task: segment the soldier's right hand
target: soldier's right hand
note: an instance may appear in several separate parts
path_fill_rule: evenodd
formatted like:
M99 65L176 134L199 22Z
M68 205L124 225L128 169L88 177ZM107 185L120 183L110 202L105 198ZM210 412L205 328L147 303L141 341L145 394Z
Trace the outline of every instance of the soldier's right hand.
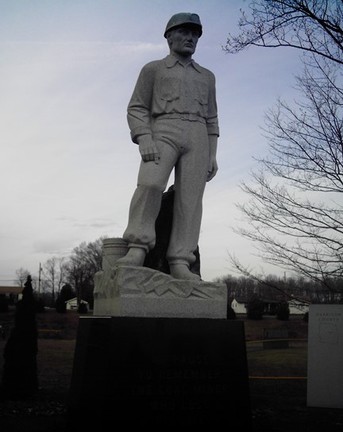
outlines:
M151 136L152 135L141 135L138 139L139 146L139 150L143 161L146 162L152 161L156 163L157 164L159 163L160 155L157 147Z

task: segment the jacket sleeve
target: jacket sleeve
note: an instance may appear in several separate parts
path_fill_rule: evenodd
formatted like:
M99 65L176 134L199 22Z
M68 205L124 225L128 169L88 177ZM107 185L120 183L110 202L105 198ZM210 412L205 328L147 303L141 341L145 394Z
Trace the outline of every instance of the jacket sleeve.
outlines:
M208 116L206 120L207 129L208 135L215 135L219 136L219 130L217 110L216 94L215 79L214 73L210 72L209 75L209 95L208 112Z
M155 74L154 71L153 63L149 63L143 67L140 73L127 109L127 120L130 128L131 138L134 143L138 144L137 138L141 135L151 134L151 109Z

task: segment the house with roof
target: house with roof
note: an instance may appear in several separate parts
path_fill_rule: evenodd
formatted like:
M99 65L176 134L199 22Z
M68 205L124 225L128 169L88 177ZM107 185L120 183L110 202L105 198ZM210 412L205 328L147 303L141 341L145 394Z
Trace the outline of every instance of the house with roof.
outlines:
M231 303L232 308L236 314L246 314L247 312L247 305L250 299L241 297L235 297ZM276 315L278 305L280 304L280 300L261 298L261 299L264 304L264 314L269 315Z
M240 298L236 297L238 298L234 298L231 303L231 307L236 314L246 314L247 312L247 306L248 300L244 298Z
M0 296L4 296L7 300L9 304L14 304L21 300L22 296L23 287L17 286L0 286Z
M69 310L73 310L77 311L78 310L78 306L77 297L73 297L75 298L70 299L65 302L66 304L66 309ZM87 310L89 310L89 304L87 301L83 300L81 300L80 303L86 306Z
M308 302L295 299L292 299L287 302L289 306L290 315L302 315L309 311L309 304ZM232 308L236 314L247 314L247 305L250 299L241 297L235 297L230 304ZM264 304L264 314L273 316L277 314L277 309L281 302L280 300L274 299L261 298Z
M304 314L309 312L309 302L302 301L297 299L293 299L288 301L289 308L290 312L290 315L304 315Z

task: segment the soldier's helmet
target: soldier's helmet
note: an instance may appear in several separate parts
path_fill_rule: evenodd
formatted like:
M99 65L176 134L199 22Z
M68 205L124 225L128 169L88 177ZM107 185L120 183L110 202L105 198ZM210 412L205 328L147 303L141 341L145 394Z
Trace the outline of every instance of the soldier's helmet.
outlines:
M177 13L170 18L166 26L165 33L164 31L164 36L165 38L169 30L174 29L178 27L185 26L193 26L199 30L199 38L202 34L202 25L200 21L200 19L198 15L194 13Z

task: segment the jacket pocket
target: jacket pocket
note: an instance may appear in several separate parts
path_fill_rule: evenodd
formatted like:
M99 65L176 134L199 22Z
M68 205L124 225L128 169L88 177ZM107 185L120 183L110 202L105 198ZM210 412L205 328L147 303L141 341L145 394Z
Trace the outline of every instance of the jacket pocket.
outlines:
M180 94L180 82L177 78L169 77L162 77L158 82L157 87L157 91L159 98L165 101L172 101L178 99Z
M194 98L198 106L199 113L202 117L206 118L208 113L208 88L207 84L201 81L195 81L194 84Z

